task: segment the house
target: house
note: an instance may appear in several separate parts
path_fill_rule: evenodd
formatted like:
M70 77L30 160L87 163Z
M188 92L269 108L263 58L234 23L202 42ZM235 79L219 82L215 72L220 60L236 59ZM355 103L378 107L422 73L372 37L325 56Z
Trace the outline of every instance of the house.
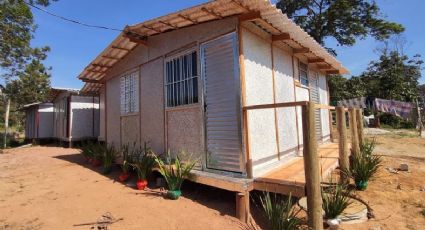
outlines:
M52 88L48 96L48 101L52 102L53 108L52 131L52 135L54 139L70 146L75 142L80 142L80 141L97 139L99 135L99 97L94 94L84 94L76 89L56 88Z
M22 109L25 113L25 141L28 142L36 141L39 142L43 142L51 140L53 137L53 103L33 103L31 104L24 105Z
M128 26L84 69L78 78L87 83L82 92L98 92L100 96L100 139L117 146L135 142L141 144L148 142L155 151L161 153L170 150L174 153L183 150L200 160L194 181L238 192L253 190L250 182L302 155L303 143L303 133L301 109L296 102L311 101L327 109L329 99L327 77L333 74L344 74L348 72L331 54L267 0L216 0L134 25ZM326 109L316 109L315 114L316 127L314 131L319 144L330 142L330 112ZM294 105L290 107L258 109L265 105L278 105L283 103ZM235 189L239 181L241 186Z

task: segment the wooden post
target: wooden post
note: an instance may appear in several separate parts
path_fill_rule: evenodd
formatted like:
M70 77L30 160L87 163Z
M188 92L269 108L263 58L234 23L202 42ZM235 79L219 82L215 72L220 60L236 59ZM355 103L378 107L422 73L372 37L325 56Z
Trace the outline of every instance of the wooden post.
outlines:
M6 102L7 100L6 105L4 121L4 139L3 148L6 149L7 145L7 139L9 124L9 119L10 105L11 101L9 97L8 99L7 97Z
M349 108L349 115L351 136L351 146L352 152L355 156L356 155L360 153L360 149L359 145L358 136L356 113L354 108Z
M248 223L250 213L249 196L249 191L245 191L247 192L240 192L236 193L236 216L241 222Z
M245 135L245 141L246 163L245 167L246 167L247 178L253 179L253 172L252 159L250 154L249 137L248 115L248 111L247 110L243 110L243 128Z
M303 154L306 184L307 202L308 226L312 229L319 230L323 230L322 202L320 182L320 178L319 159L317 151L317 143L315 129L315 108L313 102L307 102L308 105L302 106L302 115L303 137L303 146L304 144Z
M345 111L344 107L340 106L336 108L337 128L339 134L339 138L338 142L339 146L339 163L341 171L340 175L342 184L343 183L348 183L349 179L343 171L349 169L349 159L348 146L347 139L346 120Z
M361 109L356 109L356 117L357 123L358 135L359 145L360 147L363 146L364 142L364 138L363 123L364 125L363 113Z

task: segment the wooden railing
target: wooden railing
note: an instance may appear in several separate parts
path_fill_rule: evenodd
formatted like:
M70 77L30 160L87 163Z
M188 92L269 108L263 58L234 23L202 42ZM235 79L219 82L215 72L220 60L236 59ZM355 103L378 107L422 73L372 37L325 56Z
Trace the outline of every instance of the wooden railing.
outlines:
M339 159L341 169L348 169L349 165L349 156L347 136L346 118L345 114L348 110L349 116L351 135L351 147L354 155L360 153L360 146L363 142L363 122L362 111L359 109L329 106L329 105L316 104L308 101L300 101L298 102L292 102L269 104L247 106L243 108L243 119L244 123L246 156L247 162L246 166L248 177L252 179L252 160L249 147L249 134L248 111L264 109L295 107L301 106L303 137L303 153L308 212L308 224L311 229L323 229L322 203L319 158L317 150L317 144L315 128L315 115L314 111L317 109L326 109L331 111L335 110L337 118L337 125L339 148ZM343 180L349 179L341 174Z

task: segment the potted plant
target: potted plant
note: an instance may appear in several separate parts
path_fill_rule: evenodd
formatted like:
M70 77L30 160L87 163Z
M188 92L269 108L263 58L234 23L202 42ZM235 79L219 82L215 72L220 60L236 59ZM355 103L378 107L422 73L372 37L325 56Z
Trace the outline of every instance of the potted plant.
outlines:
M144 151L136 160L136 162L132 164L133 168L136 170L138 179L136 183L137 189L142 190L144 190L148 184L148 180L147 180L149 176L152 172L152 168L154 167L155 161L155 155L153 151L145 144Z
M99 143L97 143L92 146L92 153L93 157L92 158L91 163L93 167L98 167L102 165L103 160L103 156L105 149L103 145Z
M325 213L326 222L329 226L331 230L338 229L341 221L338 217L351 203L349 196L351 192L345 188L347 187L343 185L337 185L333 187L329 187L326 189L322 189L322 207Z
M112 145L108 146L106 144L104 147L103 156L102 161L103 159L103 169L102 173L105 174L109 174L112 170L112 166L115 159L116 153L115 149Z
M164 178L166 182L168 187L167 196L170 199L175 200L179 198L181 194L181 186L184 180L188 177L190 172L195 165L195 161L182 162L178 154L172 164L171 159L169 152L165 163L161 158L155 156L155 160L158 165L160 173Z
M86 161L86 162L91 163L93 156L93 148L94 144L92 142L88 142L84 144L83 144L81 148L82 151L81 152L84 157Z
M122 172L119 177L119 180L122 182L126 181L130 176L129 169L130 171L130 152L129 147L128 145L124 145L122 148L122 155L123 161L121 166Z
M357 189L362 191L366 189L368 185L368 182L376 173L381 164L381 158L380 156L365 154L362 151L360 154L354 155L352 157L350 169L345 171L346 175L354 179L355 183Z

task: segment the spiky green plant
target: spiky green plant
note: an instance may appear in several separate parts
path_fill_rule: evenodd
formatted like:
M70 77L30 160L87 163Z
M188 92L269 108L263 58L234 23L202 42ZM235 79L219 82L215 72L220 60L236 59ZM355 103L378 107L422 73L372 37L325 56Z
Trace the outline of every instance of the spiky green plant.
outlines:
M360 146L361 152L362 154L370 156L373 152L376 146L376 139L374 138L371 140L365 139L364 143Z
M128 173L131 165L130 158L130 151L129 146L130 145L126 144L121 147L121 149L122 157L123 161L121 166L123 173Z
M83 144L81 148L82 152L81 152L83 156L85 156L87 158L92 158L94 155L93 148L94 150L94 143L92 142L87 142Z
M161 174L167 182L168 190L173 191L180 190L183 182L189 175L191 170L192 170L196 163L196 161L190 161L182 162L178 154L173 162L171 158L170 152L168 152L165 161L155 155L155 160L159 168Z
M102 149L103 149L103 155L102 159L103 161L103 165L104 169L107 169L111 167L114 161L116 156L116 152L115 148L111 145L107 146L105 143L105 145L101 145L103 146L99 148Z
M322 189L322 207L325 212L325 218L330 219L334 219L338 217L351 203L349 196L351 191L347 189L345 185L337 185L334 187L330 187L327 189Z
M152 172L152 168L154 167L155 163L155 154L151 148L146 145L148 144L145 143L143 152L142 153L139 149L139 154L134 154L138 156L133 164L132 162L131 164L136 171L139 180L146 180Z
M261 205L264 211L264 215L268 222L268 229L275 230L288 230L297 229L301 223L300 219L297 217L298 211L297 213L293 207L291 193L287 199L279 197L275 194L271 198L270 193L266 192L260 199Z

